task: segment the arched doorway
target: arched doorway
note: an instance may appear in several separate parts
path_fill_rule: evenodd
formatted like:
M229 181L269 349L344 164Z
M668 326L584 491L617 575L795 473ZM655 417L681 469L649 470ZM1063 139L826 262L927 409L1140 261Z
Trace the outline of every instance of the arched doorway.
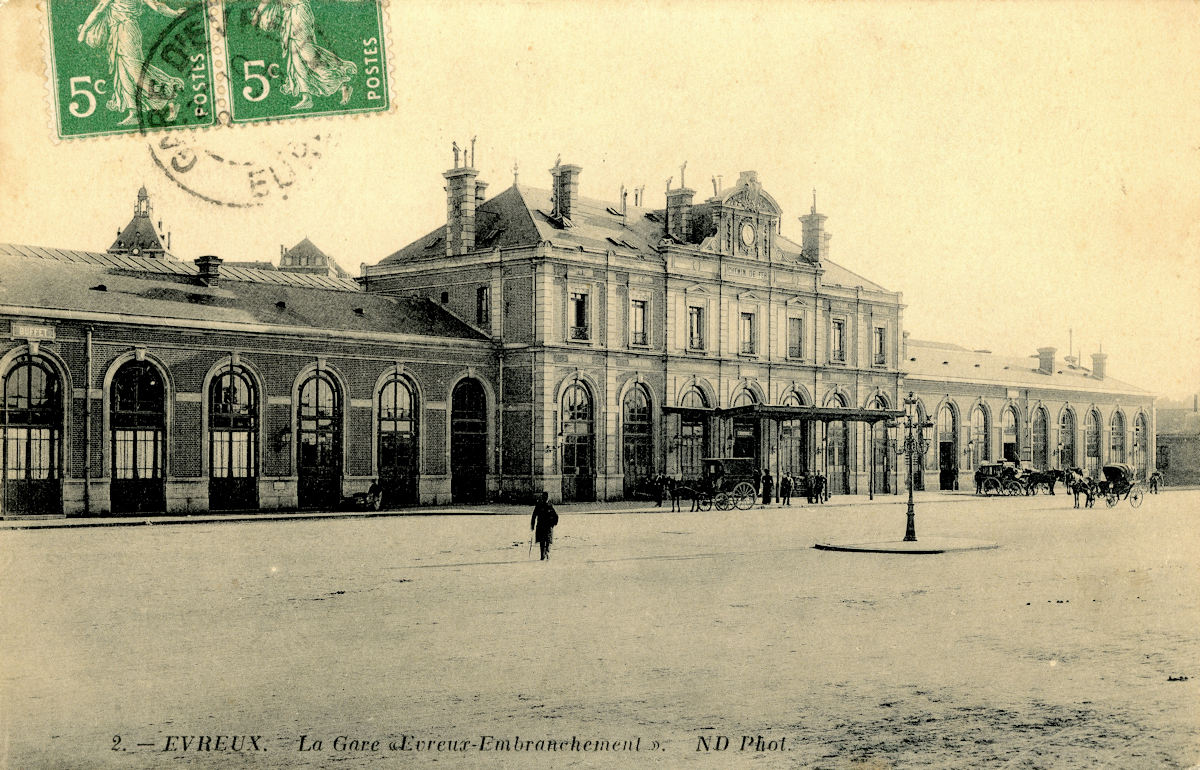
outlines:
M209 505L211 510L240 510L258 508L258 457L259 397L252 381L242 369L230 367L212 379L209 390Z
M809 422L798 419L787 419L780 422L779 459L779 467L781 474L790 473L795 479L802 480L808 475ZM800 407L805 405L802 397L793 391L786 396L783 402L784 406Z
M13 362L4 378L5 399L3 407L4 443L3 510L9 514L62 514L62 447L63 424L62 385L56 371L41 359L23 355Z
M149 361L129 361L120 367L113 378L110 389L110 418L112 474L110 492L111 508L114 513L165 512L165 469L166 391L164 378L159 370Z
M1100 429L1101 421L1100 415L1094 410L1089 410L1085 420L1085 455L1086 461L1085 469L1089 477L1096 479L1098 475L1101 459Z
M971 431L969 439L971 466L974 470L991 459L989 422L987 413L981 404L977 404L971 411Z
M1148 463L1148 455L1147 438L1148 434L1146 417L1144 413L1139 413L1135 419L1134 430L1133 461L1138 477L1143 480L1147 479Z
M893 464L893 453L890 446L886 419L869 423L868 428L871 437L872 457L871 481L873 493L891 494L891 480ZM888 410L889 406L885 396L877 395L872 401L871 408L878 410Z
M937 432L937 438L939 469L939 489L944 490L953 490L957 487L958 471L958 434L957 415L955 409L947 403L942 405L938 413Z
M828 474L827 486L829 494L848 494L850 490L849 475L850 471L849 454L850 449L849 424L839 419L826 423L826 462ZM848 406L847 400L840 394L834 394L827 405L834 407L843 408Z
M710 407L702 392L694 386L685 393L680 402L680 406L687 411L680 412L680 434L678 438L679 461L681 479L694 481L700 479L703 473L703 461L708 443L708 422L707 411Z
M759 419L751 414L734 416L731 421L732 447L731 456L737 458L748 458L753 459L753 468L761 469L760 454L760 446ZM758 400L752 391L747 388L742 388L732 400L731 407L747 406L757 404Z
M592 501L595 497L595 449L593 400L586 386L576 381L565 389L561 400L562 449L562 497L564 501Z
M298 439L298 503L300 508L331 508L340 504L343 466L342 447L343 396L339 385L326 371L313 370L300 387L297 411Z
M1064 470L1078 467L1078 462L1076 448L1076 422L1074 413L1069 407L1064 409L1060 417L1059 438L1059 467Z
M1009 405L1004 408L1002 413L1001 458L1007 462L1020 463L1020 446L1019 421L1015 407Z
M1040 407L1035 410L1032 426L1032 460L1034 467L1040 470L1046 470L1049 466L1049 435L1048 416L1044 408Z
M1115 411L1112 417L1111 424L1111 435L1109 461L1111 463L1122 463L1126 462L1126 424L1124 414L1119 411Z
M451 451L452 497L454 502L469 503L480 503L486 499L488 464L488 434L487 399L481 383L473 379L464 379L456 385L452 394L451 421Z
M393 373L384 384L378 393L378 469L381 507L391 508L419 503L419 412L414 389L406 377Z
M632 498L637 488L650 480L653 473L653 445L651 427L651 412L649 398L644 386L636 384L627 392L622 407L622 464L624 495L627 499Z

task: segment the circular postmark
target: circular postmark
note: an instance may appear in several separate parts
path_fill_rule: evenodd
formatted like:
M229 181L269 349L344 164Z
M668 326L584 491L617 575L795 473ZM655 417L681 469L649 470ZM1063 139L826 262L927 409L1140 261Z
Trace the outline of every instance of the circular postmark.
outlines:
M185 6L151 45L139 78L138 123L140 133L145 136L152 160L165 176L187 193L214 205L238 208L260 206L272 200L287 200L295 185L311 173L329 145L329 134L308 131L301 137L266 147L262 138L272 135L233 127L229 113L219 107L213 75L213 47L209 45L212 29L220 30L221 18L215 12L210 17L207 3L200 2Z

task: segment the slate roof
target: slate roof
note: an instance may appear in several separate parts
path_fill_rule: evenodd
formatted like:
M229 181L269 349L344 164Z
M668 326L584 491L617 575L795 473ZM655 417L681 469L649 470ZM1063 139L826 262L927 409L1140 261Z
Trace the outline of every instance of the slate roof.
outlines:
M1123 393L1141 396L1154 396L1151 392L1111 377L1100 380L1092 376L1089 369L1080 366L1070 367L1060 359L1056 359L1053 373L1048 375L1038 371L1039 361L1037 354L1026 356L1008 356L980 350L972 350L956 344L912 339L907 342L908 359L900 363L907 377L931 380L969 381L975 383L989 383L1014 387L1046 387L1105 393Z
M153 223L147 215L135 214L110 247L109 252L129 253L136 249L141 253L154 253L163 254L165 250Z
M424 335L474 340L488 338L426 298L400 297L362 292L354 281L322 276L221 266L221 280L217 288L198 284L195 265L181 262L16 245L0 244L0 304L36 309L120 314L150 318L285 326L317 330Z
M658 247L665 234L665 211L628 205L624 218L618 212L618 204L582 197L572 203L571 227L560 227L551 219L553 191L521 185L514 185L476 207L476 248L481 250L535 245L546 240L558 246L616 250L658 256ZM443 225L379 261L380 266L442 257L445 253L445 229ZM851 288L857 286L876 291L889 291L881 286L835 263L825 260L821 264L825 271L823 283ZM803 261L801 246L780 235L776 241L781 250L796 261Z

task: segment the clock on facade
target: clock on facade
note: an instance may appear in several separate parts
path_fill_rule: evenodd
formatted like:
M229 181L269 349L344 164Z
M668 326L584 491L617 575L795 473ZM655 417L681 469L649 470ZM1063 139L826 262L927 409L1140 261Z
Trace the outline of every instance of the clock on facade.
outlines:
M740 237L744 246L748 247L754 244L755 236L755 227L749 222L744 222L741 227L740 232Z

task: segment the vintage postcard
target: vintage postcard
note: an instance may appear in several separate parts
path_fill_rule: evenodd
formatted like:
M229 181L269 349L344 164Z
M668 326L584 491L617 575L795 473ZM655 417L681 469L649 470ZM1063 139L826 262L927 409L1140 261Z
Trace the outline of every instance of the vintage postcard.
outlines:
M1193 4L1102 3L458 2L363 0L8 0L0 13L0 768L327 767L1200 768L1200 262L1200 10Z

